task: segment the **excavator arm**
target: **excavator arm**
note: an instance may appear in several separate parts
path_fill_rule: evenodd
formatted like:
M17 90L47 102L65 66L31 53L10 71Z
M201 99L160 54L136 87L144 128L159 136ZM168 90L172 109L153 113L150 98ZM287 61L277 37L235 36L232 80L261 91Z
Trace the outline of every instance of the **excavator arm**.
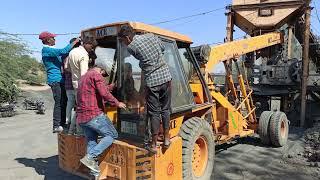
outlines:
M281 43L283 40L280 32L271 32L273 33L269 33L262 35L245 39L238 40L226 43L220 45L212 46L210 52L206 66L206 72L211 72L215 66L216 65L221 62L225 61L229 59L237 58L242 55L261 49L275 45Z
M207 45L205 46L193 47L192 49L200 65L204 70L205 78L209 87L212 96L218 104L229 111L231 116L227 119L235 119L232 117L239 117L239 119L243 119L240 127L237 128L247 128L249 124L253 125L256 124L256 120L255 107L251 96L252 92L249 86L248 81L245 76L241 74L239 66L236 60L239 56L252 52L275 45L279 44L283 42L282 36L280 32L273 32L262 35L234 41L225 43L220 45L212 46L211 47ZM223 96L220 92L216 92L211 77L209 76L216 64L224 62L226 70L226 84L229 88ZM237 85L234 84L231 69L228 63L233 62L229 59L233 59L236 63L235 63L238 73L237 74L238 81ZM244 105L246 107L244 111L243 109ZM233 134L232 133L231 129L229 133Z

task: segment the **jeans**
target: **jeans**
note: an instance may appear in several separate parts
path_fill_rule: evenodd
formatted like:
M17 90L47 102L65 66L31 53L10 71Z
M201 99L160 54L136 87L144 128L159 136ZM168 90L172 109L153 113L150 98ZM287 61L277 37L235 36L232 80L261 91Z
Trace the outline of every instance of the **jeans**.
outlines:
M87 141L87 154L89 158L93 158L95 159L107 149L114 141L118 136L118 134L111 121L104 114L100 114L88 122L86 123L81 123L80 125L84 132L85 137ZM102 138L98 144L96 143L98 135L102 136Z
M70 134L74 134L76 132L77 135L83 135L83 131L80 126L80 125L76 123L76 113L75 113L71 120L71 122L68 133ZM73 91L74 94L75 104L77 103L77 91L76 87Z
M66 121L66 107L67 99L66 92L64 86L64 84L59 82L56 82L49 84L52 90L54 101L53 120L53 128L56 128L60 126L64 126Z
M150 119L151 125L151 131L152 135L156 135L159 133L160 125L160 121L162 120L164 130L169 129L169 125L171 110L171 81L168 82L158 86L152 87L147 87L146 90L147 90L146 97L147 110L147 114Z
M74 90L66 90L67 100L68 98L67 102L66 113L66 123L69 124L73 122L75 125L75 111L74 113L73 109L75 105L75 94Z

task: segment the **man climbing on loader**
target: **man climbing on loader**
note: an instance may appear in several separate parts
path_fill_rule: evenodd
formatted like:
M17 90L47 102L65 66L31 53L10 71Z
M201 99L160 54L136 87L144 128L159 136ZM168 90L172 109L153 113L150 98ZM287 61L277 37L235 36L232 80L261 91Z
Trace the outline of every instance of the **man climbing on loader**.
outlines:
M123 26L118 34L122 42L128 46L128 50L135 58L139 60L139 65L142 70L146 83L146 98L147 110L148 118L150 118L151 125L152 141L150 149L149 147L150 152L155 153L157 152L157 142L160 126L161 119L164 131L164 146L167 147L170 145L169 130L169 126L171 103L171 81L172 77L170 73L169 68L167 64L163 58L164 47L158 37L151 33L144 34L140 35L135 35L132 28L129 26Z
M87 143L87 154L80 161L94 172L98 173L100 172L99 167L97 161L98 156L102 153L113 143L114 139L118 137L118 133L111 122L104 114L104 102L108 102L109 104L114 105L120 108L125 108L126 106L124 103L120 102L111 94L109 90L112 90L112 85L106 86L104 81L103 76L108 76L111 70L111 68L102 61L97 61L94 67L81 77L77 93L77 123L80 125L84 132ZM98 135L103 137L102 138L99 143L96 142Z

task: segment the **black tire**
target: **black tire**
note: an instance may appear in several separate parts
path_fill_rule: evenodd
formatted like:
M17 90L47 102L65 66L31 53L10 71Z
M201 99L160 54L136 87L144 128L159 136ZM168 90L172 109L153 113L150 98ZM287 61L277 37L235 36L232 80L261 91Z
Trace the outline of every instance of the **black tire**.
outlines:
M260 116L259 120L258 133L260 137L262 143L266 145L269 145L271 143L270 136L269 128L270 120L272 116L275 113L272 111L263 111Z
M40 105L36 108L38 108L38 114L45 114L45 108L43 104L41 105Z
M12 117L15 116L15 112L12 110L11 112L10 110L8 117Z
M269 126L270 132L270 137L272 145L277 146L275 147L280 147L284 146L287 142L289 129L289 123L286 114L280 111L278 111L274 113L270 120L270 128Z
M213 172L214 159L215 153L215 145L213 132L211 127L209 123L202 119L197 117L193 117L183 123L182 127L180 129L179 135L183 138L182 152L183 174L183 180L205 180L210 179ZM205 168L202 174L198 177L194 174L192 161L194 150L195 144L198 139L204 140L207 145L207 163Z
M25 110L28 110L28 106L27 102L25 102L23 103Z

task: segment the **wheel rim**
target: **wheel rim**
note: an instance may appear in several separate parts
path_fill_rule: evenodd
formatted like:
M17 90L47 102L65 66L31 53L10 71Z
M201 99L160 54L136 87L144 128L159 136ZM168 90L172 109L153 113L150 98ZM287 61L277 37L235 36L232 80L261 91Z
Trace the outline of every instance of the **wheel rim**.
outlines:
M285 122L286 124L285 120L282 119L281 123L280 134L283 139L286 135L286 127Z
M206 140L206 138L202 136L200 136L196 141L194 146L192 160L193 174L197 177L201 177L203 174L206 168L208 161L208 146Z

